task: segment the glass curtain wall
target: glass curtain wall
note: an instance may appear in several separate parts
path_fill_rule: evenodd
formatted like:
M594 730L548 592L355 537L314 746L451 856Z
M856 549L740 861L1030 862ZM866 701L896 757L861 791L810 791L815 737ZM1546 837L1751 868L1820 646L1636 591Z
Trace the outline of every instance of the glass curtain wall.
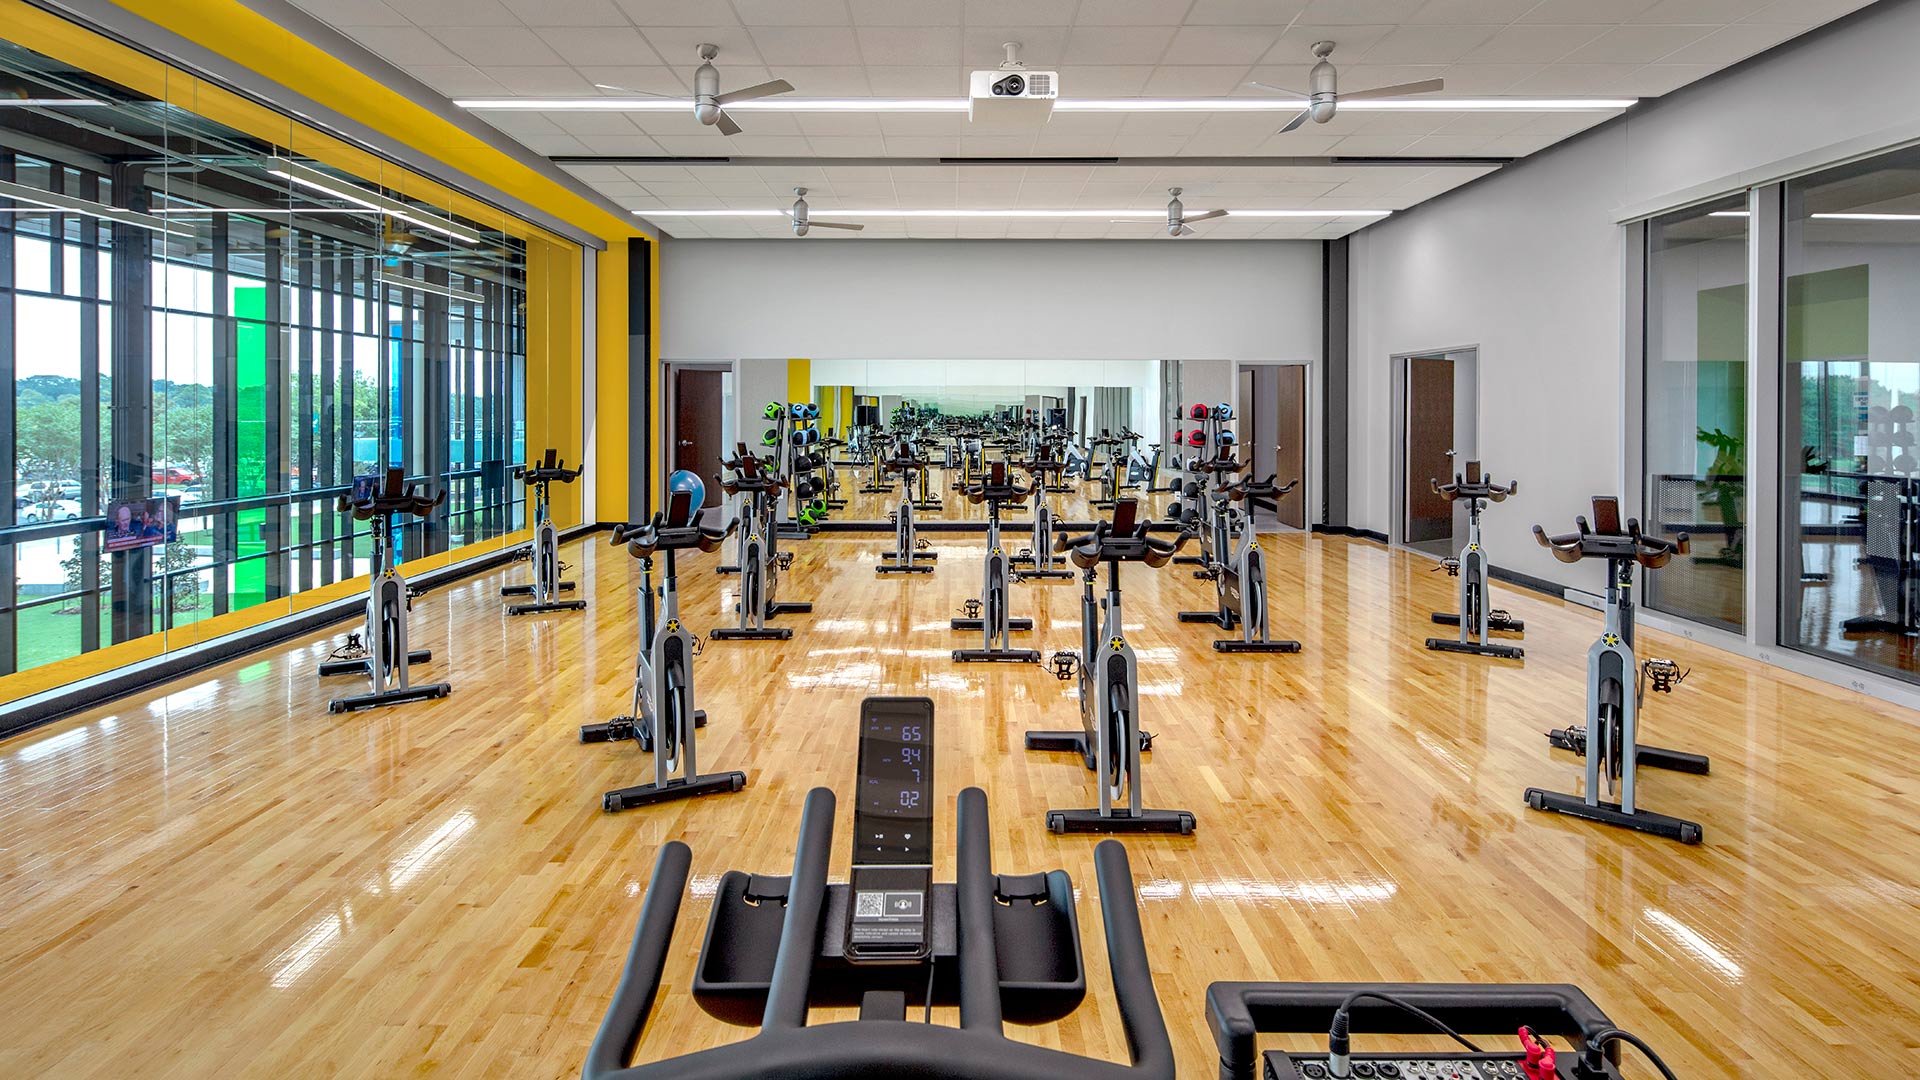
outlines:
M288 151L315 142L287 122L283 138L245 134L206 116L0 41L0 463L12 469L15 496L0 512L0 677L123 643L145 640L157 651L197 641L199 624L239 611L266 617L293 611L292 597L370 572L368 526L335 507L357 478L395 468L450 497L432 517L408 521L398 555L417 560L497 537L524 524L523 496L507 469L525 456L528 340L527 240L408 192L423 187L410 173L377 163L352 173Z
M1737 632L1745 626L1748 298L1746 197L1742 195L1657 218L1647 223L1645 334L1643 523L1654 535L1690 534L1692 553L1645 577L1645 604L1655 609Z
M1920 682L1915 645L1920 626L1920 444L1920 210L1920 149L1907 149L1788 182L1784 191L1782 385L1782 533L1780 634L1783 643Z

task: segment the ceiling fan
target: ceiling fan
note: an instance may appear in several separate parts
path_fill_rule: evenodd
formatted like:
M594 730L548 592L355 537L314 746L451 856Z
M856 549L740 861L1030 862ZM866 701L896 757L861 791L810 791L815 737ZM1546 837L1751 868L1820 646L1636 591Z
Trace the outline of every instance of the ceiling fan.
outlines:
M1337 69L1328 58L1337 44L1329 40L1313 43L1310 50L1319 60L1309 73L1309 94L1255 81L1249 84L1263 89L1306 97L1309 102L1308 107L1279 130L1280 135L1301 127L1308 119L1323 124L1329 122L1336 114L1338 103L1343 97L1348 100L1378 99L1436 92L1445 88L1441 78L1356 91L1343 94L1337 88Z
M693 89L694 114L701 124L716 127L727 136L737 135L743 130L723 108L728 104L793 92L795 88L786 80L778 79L727 93L719 93L719 74L712 62L718 55L717 45L703 43L697 46L698 54L703 63L693 74ZM609 84L595 83L596 88L646 96L677 99L677 95L662 94Z
M795 235L803 237L807 235L811 227L819 227L857 231L865 229L863 224L830 222L811 219L808 205L804 199L807 189L803 187L797 187L793 189L797 197L789 211Z
M1184 205L1180 198L1183 188L1179 187L1168 188L1170 199L1167 209L1166 229L1169 236L1177 237L1194 234L1191 223L1209 220L1228 216L1229 210L1217 209L1190 216L1186 215ZM1118 218L1114 223L1120 223Z

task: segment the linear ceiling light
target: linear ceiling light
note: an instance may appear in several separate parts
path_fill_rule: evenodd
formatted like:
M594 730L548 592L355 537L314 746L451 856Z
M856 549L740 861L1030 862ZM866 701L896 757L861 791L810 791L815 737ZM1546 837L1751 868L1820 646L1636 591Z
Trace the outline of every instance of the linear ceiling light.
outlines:
M982 209L965 208L925 209L814 209L822 215L837 218L901 218L1062 219L1137 219L1143 222L1165 222L1166 209ZM1227 212L1233 217L1274 219L1297 218L1384 217L1394 212L1389 210L1296 209L1288 210L1235 210ZM633 215L654 218L681 217L787 217L787 211L775 209L632 210Z
M283 160L276 159L266 166L268 172L300 185L402 220L471 245L485 244L485 237L480 233L448 219L427 213L416 207L334 178L325 173Z
M191 239L194 233L172 227L162 218L145 213L114 207L93 201L41 190L9 181L0 181L0 196L58 212L72 212L145 229L181 239Z
M486 302L486 298L483 294L428 282L420 279L387 272L380 272L375 275L377 280L388 285L430 293L453 299L463 300L478 304Z
M1859 221L1866 222L1911 222L1920 221L1920 214L1853 212L1838 212L1824 213L1817 212L1810 215L1813 220ZM1712 212L1707 216L1717 218L1748 218L1748 211L1718 211Z
M1360 111L1476 111L1519 112L1616 111L1635 105L1638 98L1598 99L1581 98L1533 99L1491 97L1464 99L1407 98L1342 101L1339 108ZM1298 112L1307 103L1299 98L1265 97L1257 98L1160 99L1140 98L1096 99L1059 99L1052 108L1055 112ZM966 98L934 99L801 99L769 98L728 104L729 110L783 112L913 112L964 113L971 109ZM692 99L607 97L542 99L522 98L456 100L455 105L477 111L591 111L670 112L692 109Z

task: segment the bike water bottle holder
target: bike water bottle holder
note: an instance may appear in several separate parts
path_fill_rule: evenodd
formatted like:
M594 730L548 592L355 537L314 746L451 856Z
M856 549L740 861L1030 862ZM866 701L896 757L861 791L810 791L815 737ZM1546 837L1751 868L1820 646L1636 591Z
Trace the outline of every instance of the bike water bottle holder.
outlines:
M1445 570L1448 577L1457 577L1460 569L1460 560L1456 557L1446 557L1441 560L1435 570Z
M1071 681L1077 672L1080 658L1077 653L1070 650L1062 650L1053 653L1049 660L1052 674L1060 681Z
M1643 680L1650 681L1652 690L1659 693L1671 693L1672 689L1690 674L1690 669L1682 670L1674 660L1663 658L1648 658L1641 663L1641 672Z

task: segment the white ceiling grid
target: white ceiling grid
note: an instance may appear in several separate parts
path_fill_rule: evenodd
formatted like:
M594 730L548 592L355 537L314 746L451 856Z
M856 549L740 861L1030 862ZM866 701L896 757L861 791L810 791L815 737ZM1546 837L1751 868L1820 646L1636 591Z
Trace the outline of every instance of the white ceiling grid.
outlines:
M687 95L698 43L717 43L723 89L785 77L803 98L964 97L968 71L998 66L1004 41L1018 40L1031 67L1059 70L1067 98L1260 96L1250 80L1297 87L1305 84L1311 42L1332 39L1346 89L1443 77L1448 97L1657 97L1865 5L1868 0L293 0L312 14L451 98L621 96L594 88L597 83L668 95ZM1608 118L1612 113L1342 112L1330 123L1276 136L1285 113L1060 113L1035 134L975 133L963 113L741 112L742 135L729 138L678 112L487 111L484 119L537 152L552 156L714 156L791 158L1393 156L1526 156ZM1184 186L1190 209L1400 210L1486 173L1486 168L1376 167L1311 169L1091 166L931 167L878 164L857 167L575 166L573 172L630 210L785 207L798 184L823 218L834 208L1147 209L1165 205L1167 186ZM1032 219L874 219L859 236L1118 237L1159 235L1154 223ZM1364 219L1227 220L1206 224L1205 237L1317 238L1358 229ZM788 230L782 218L669 218L660 220L674 236L778 236Z

